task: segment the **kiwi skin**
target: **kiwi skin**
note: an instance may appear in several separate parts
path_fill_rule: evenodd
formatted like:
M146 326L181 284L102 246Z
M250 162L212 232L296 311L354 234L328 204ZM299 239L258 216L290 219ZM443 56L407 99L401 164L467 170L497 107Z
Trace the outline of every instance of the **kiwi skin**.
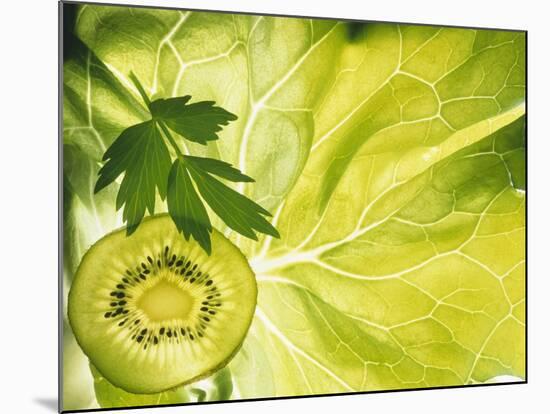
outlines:
M131 392L136 394L151 395L158 394L159 392L174 391L182 387L190 384L207 378L213 375L213 374L227 366L228 364L236 355L241 349L244 342L245 336L243 340L239 346L230 354L226 360L222 361L219 365L212 369L202 374L190 379L170 388L167 388L162 390L149 393L150 392L135 392L127 390L122 386L114 382L108 381L112 383L111 384L128 392ZM100 373L104 380L107 380L103 372L94 365L94 369L95 369ZM249 330L252 322L253 318L252 318L247 328L247 332ZM255 300L254 307L255 307L257 303Z
M108 381L115 386L129 392L137 394L155 394L170 390L174 390L188 384L192 383L210 376L227 365L231 360L240 350L245 339L252 322L257 301L257 286L255 282L255 275L250 266L247 258L239 250L243 259L241 265L245 266L247 271L251 275L254 281L253 286L253 294L247 295L247 302L252 310L251 317L247 319L247 323L242 325L244 330L244 334L236 347L222 360L216 365L200 373L172 386L150 389L151 388L135 387L118 381L102 369L98 364L94 364L93 357L87 355L96 370ZM74 289L71 288L69 292L68 307L68 313L69 321L75 332L75 337L78 344L86 353L86 346L80 337L76 332L78 329L77 314L79 311L75 305L78 295L74 293ZM94 254L94 250L103 245L108 238L119 233L126 232L126 228L124 227L115 230L107 234L91 246L84 255L80 263L79 268ZM167 214L159 214L161 215L150 216L143 220L142 224L158 219L171 220ZM212 235L231 245L238 250L227 238L215 230ZM75 280L79 273L77 269ZM196 243L194 240L187 243Z
M228 364L236 355L241 349L243 345L244 339L241 343L227 359L223 361L215 368L195 377L181 383L173 387L169 388L163 390L150 393L144 392L135 393L135 394L152 395L158 394L160 392L175 391L181 387L207 378L211 376L228 365ZM100 373L104 380L107 380L105 376L101 370L100 370L94 365L94 369ZM126 391L130 392L122 386L115 383L110 383L113 385ZM250 327L251 323L250 323L247 329L247 332Z

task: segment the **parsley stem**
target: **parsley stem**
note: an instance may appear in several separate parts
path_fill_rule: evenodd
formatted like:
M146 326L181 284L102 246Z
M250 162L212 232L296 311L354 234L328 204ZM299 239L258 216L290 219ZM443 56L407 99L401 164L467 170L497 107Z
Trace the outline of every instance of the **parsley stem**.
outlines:
M174 149L178 157L182 162L184 158L184 155L179 148L175 140L166 126L162 121L157 121L157 123L168 140Z
M148 110L151 108L149 108L151 103L151 102L144 88L139 80L132 70L129 75L130 78L138 90Z
M129 75L130 78L136 87L142 98L148 110L150 110L151 101L146 92L143 86L133 71L131 71ZM183 161L184 155L179 148L175 140L166 126L162 121L156 121L156 122L174 149L178 157Z

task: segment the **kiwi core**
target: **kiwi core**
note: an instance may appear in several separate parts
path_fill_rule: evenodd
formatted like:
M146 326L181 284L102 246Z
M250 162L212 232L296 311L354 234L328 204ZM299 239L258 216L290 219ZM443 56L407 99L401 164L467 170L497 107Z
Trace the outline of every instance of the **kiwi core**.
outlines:
M186 319L193 307L194 300L190 294L174 283L166 280L162 280L151 288L146 290L138 300L137 305L148 317L152 321L160 322L175 319Z

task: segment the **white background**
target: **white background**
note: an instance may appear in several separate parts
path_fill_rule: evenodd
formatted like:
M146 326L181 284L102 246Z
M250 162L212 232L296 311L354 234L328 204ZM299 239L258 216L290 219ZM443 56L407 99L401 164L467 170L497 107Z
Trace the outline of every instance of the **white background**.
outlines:
M0 383L0 411L11 413L50 413L55 411L57 396L57 93L57 6L56 0L14 0L2 2L0 25L0 242ZM213 9L410 22L524 29L529 30L529 118L528 208L529 222L529 288L528 292L529 362L528 385L523 385L365 395L156 409L145 411L157 413L278 413L282 410L289 412L342 412L479 413L489 410L500 413L511 413L529 409L540 412L536 405L548 407L550 360L549 330L550 276L545 265L549 254L548 227L550 142L549 131L550 23L542 1L434 0L339 0L335 1L289 0L191 0L134 0L133 4L151 4Z

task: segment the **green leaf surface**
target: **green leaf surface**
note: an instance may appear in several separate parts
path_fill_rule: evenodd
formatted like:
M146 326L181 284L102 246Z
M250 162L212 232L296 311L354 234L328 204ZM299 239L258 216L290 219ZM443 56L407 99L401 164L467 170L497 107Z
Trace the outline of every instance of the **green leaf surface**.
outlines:
M235 115L218 106L212 101L204 101L187 104L192 97L188 95L187 96L165 99L157 99L150 104L150 108L153 118L165 122L168 127L188 140L196 142L205 145L210 141L217 140L222 127L237 119Z
M525 159L524 117L435 163L412 179L398 182L360 206L353 221L354 227L345 237L328 240L330 233L346 227L353 211L350 202L357 190L350 184L369 164L362 162L354 163L346 173L334 197L315 227L302 233L302 244L251 260L260 284L257 317L252 332L270 357L277 395L454 385L484 382L498 375L523 376L525 371L524 313L525 215L524 192L516 186L509 159ZM290 199L279 217L288 218L300 213ZM282 231L281 243L295 239L296 233ZM349 205L344 211L341 202Z
M65 63L65 82L74 91L68 104L65 138L97 163L102 141L107 147L125 126L144 121L132 103L138 95L124 74L134 71L152 95L167 97L190 95L198 101L214 101L239 117L206 146L189 142L191 154L223 160L257 181L253 186L232 182L230 170L220 164L210 171L275 215L270 223L279 229L281 240L261 235L258 243L230 235L249 259L259 284L258 311L243 347L229 365L233 378L232 399L480 383L505 375L525 378L525 33L518 32L372 23L350 24L333 21L97 6L80 7L76 32L100 63L88 65L86 58ZM89 239L96 237L93 222L74 215L75 231ZM216 193L215 177L195 173L197 189ZM224 221L212 218L212 226L227 232ZM79 171L68 167L66 174L76 181ZM87 127L90 116L101 140ZM105 210L89 215L105 222Z
M115 408L118 407L149 406L182 403L188 402L192 399L189 391L181 388L164 392L157 394L133 394L116 387L110 383L90 364L90 368L94 378L94 387L97 400L101 407Z
M88 359L79 346L75 338L68 322L63 321L63 374L62 378L63 394L63 407L67 410L79 410L84 407L91 408L97 406L95 394L93 387L93 378L89 368Z
M114 206L118 184L115 183L98 194L94 194L94 187L100 166L99 162L105 150L127 125L140 120L146 114L141 112L139 104L132 95L88 48L80 42L75 41L71 50L65 58L63 68L63 245L64 318L66 310L68 288L84 253L96 241L107 233L122 225L122 219L115 212Z
M224 368L219 371L208 378L193 384L156 394L135 394L129 393L113 385L106 380L96 368L90 365L90 368L93 375L95 393L97 400L101 407L107 408L149 406L189 403L197 402L226 400L230 398L233 390L231 373L228 368Z
M64 168L63 193L64 208L63 213L64 235L64 282L68 287L83 254L97 240L107 233L122 225L121 217L114 213L114 203L118 187L117 182L94 196L94 187L100 167L99 163L106 149L127 125L142 121L146 114L132 93L126 89L105 65L79 39L74 39L71 49L66 51L63 67L63 147Z

